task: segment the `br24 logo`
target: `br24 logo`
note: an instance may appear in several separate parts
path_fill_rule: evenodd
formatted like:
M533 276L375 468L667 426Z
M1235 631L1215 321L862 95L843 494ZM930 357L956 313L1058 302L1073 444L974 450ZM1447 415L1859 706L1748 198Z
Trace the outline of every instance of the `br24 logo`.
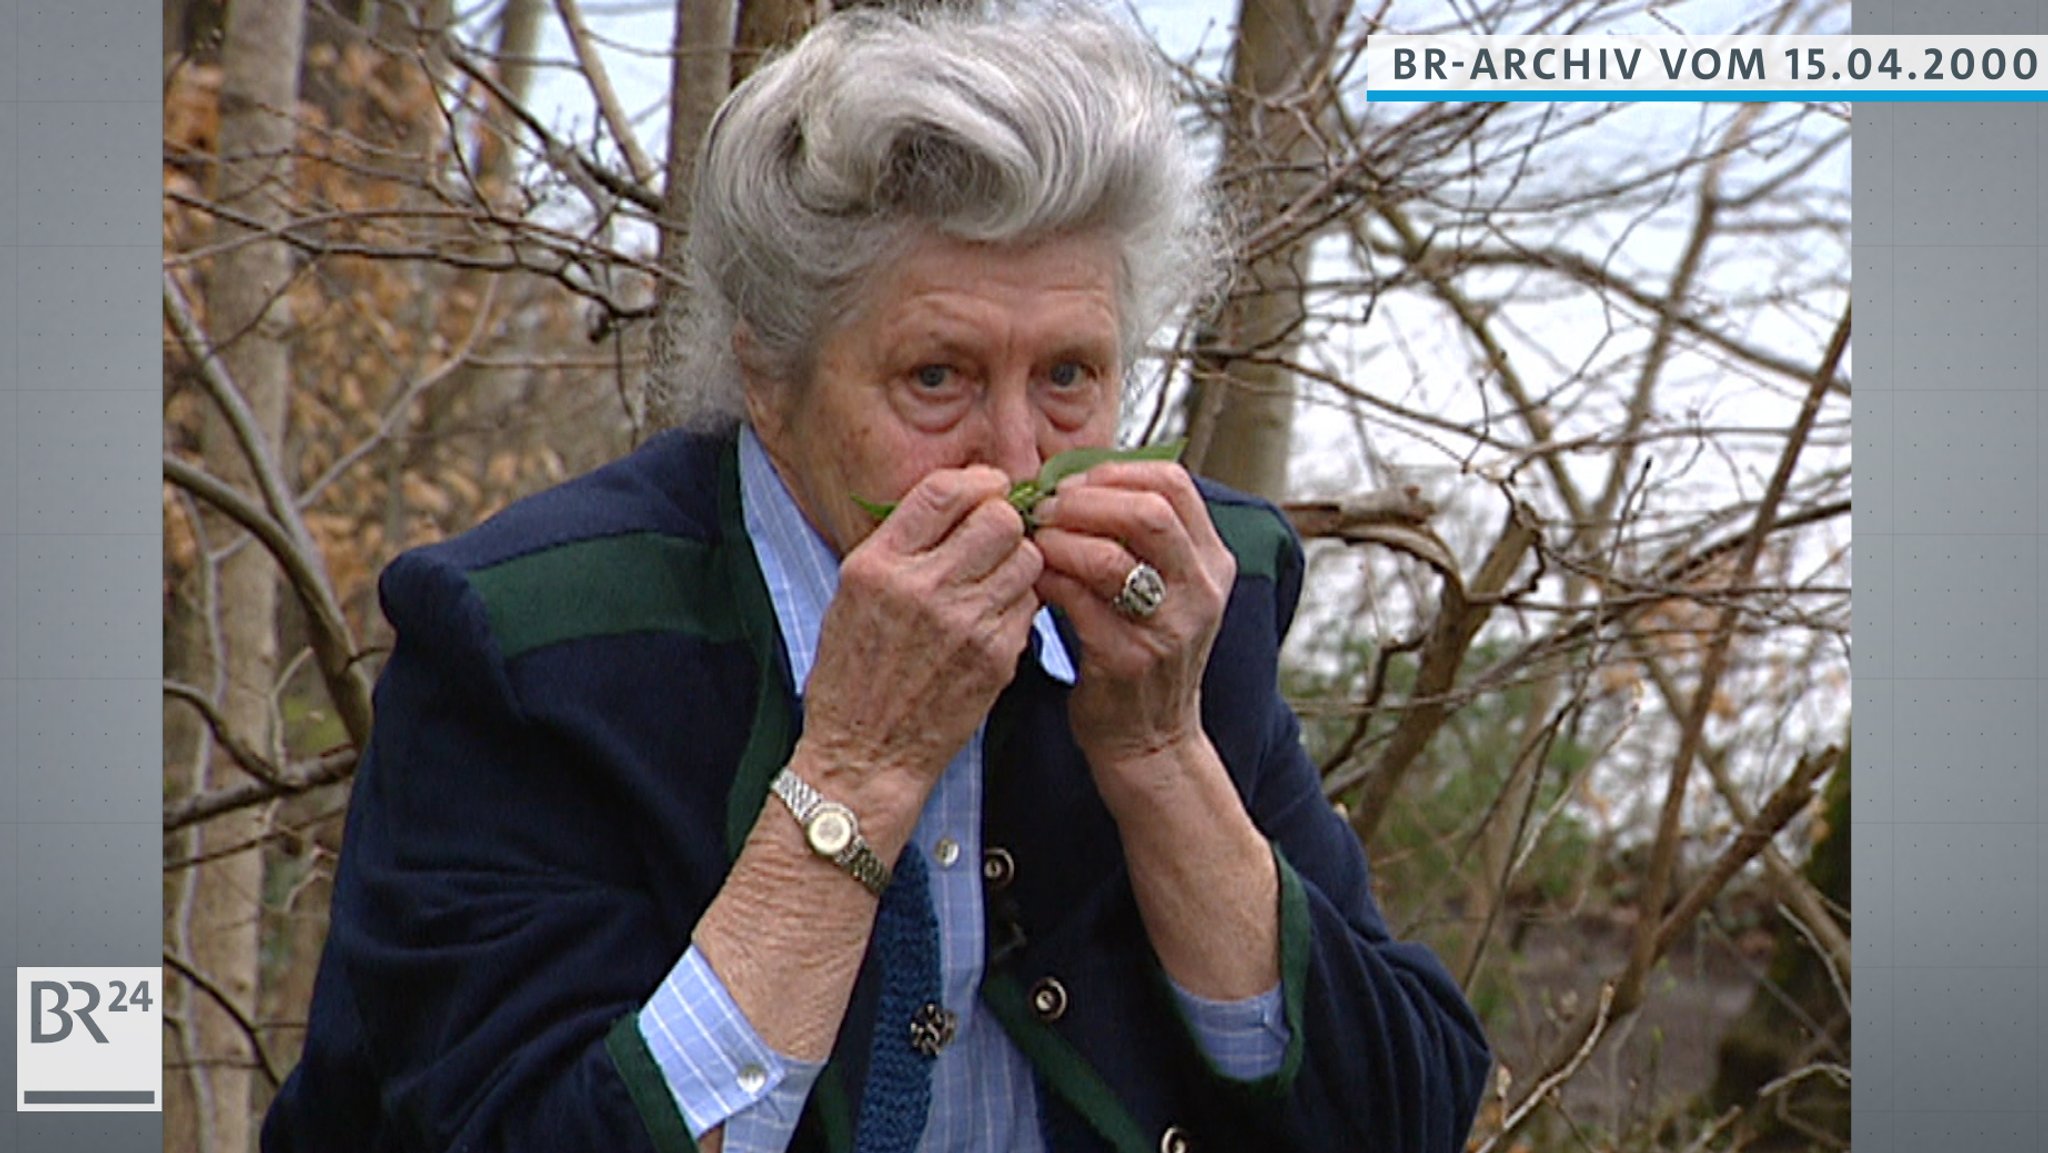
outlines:
M30 982L30 1044L49 1044L61 1042L69 1036L75 1023L82 1026L96 1044L108 1044L109 1040L92 1016L93 1012L122 1013L132 1010L147 1012L153 1003L147 980L137 982L132 991L121 980L109 980L107 984L112 993L104 1010L100 1009L101 989L94 982L75 980L68 982L37 980ZM83 1003L75 1008L70 1007L70 992L75 989L83 998ZM54 1020L54 1027L46 1031L44 1025L46 1017ZM46 995L54 996L54 1002L46 1004Z

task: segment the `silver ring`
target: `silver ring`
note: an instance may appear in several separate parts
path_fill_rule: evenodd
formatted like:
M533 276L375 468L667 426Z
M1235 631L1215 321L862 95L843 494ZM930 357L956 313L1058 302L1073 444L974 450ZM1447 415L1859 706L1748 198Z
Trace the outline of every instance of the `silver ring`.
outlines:
M1143 619L1152 616L1164 601L1167 590L1165 582L1158 570L1148 563L1140 561L1128 573L1119 594L1111 601L1117 611L1128 618Z

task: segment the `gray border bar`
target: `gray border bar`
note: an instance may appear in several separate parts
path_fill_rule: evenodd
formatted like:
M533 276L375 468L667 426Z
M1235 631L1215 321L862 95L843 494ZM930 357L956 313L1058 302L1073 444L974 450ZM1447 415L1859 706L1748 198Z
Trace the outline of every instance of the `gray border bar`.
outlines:
M23 1090L23 1105L153 1105L157 1103L156 1093L151 1091L66 1090Z

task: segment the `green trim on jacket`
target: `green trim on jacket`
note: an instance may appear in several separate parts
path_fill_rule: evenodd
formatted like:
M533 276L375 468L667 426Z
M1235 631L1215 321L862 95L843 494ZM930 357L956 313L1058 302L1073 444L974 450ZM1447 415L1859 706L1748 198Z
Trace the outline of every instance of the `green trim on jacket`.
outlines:
M998 972L984 976L981 998L1048 1087L1070 1106L1120 1153L1152 1153L1156 1146L1097 1071L1066 1039L1037 1019L1030 1008L1025 990L1012 975Z
M571 640L649 631L677 631L715 642L730 641L738 635L728 574L722 569L718 549L700 542L649 532L579 540L515 558L469 573L469 582L484 603L500 650L507 661L534 650ZM563 589L575 589L575 596L564 597Z
M627 1014L619 1019L606 1036L606 1047L658 1153L698 1153L698 1146L692 1137L661 1071L638 1028L637 1014Z
M754 724L728 795L726 833L729 860L737 857L760 813L774 775L791 758L802 724L794 709L794 689L782 674L787 662L772 603L745 527L740 492L737 443L720 455L719 510L725 569L734 593L739 621L754 655L759 678Z
M1208 512L1221 538L1237 559L1240 576L1258 577L1270 581L1276 580L1284 558L1293 550L1293 537L1290 525L1265 507L1206 501Z

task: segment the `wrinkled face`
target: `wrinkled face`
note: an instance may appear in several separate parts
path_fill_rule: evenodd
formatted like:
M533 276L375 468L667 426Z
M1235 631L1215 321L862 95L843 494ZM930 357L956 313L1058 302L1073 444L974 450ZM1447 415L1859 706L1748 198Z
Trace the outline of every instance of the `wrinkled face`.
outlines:
M977 464L997 466L1014 481L1034 477L1045 459L1070 448L1112 444L1119 411L1121 369L1114 246L1097 236L1057 238L1026 247L978 245L944 238L924 238L878 277L857 311L831 330L817 354L811 380L790 385L749 378L747 407L755 430L807 518L839 555L844 556L874 528L874 521L852 498L894 502L931 470Z

